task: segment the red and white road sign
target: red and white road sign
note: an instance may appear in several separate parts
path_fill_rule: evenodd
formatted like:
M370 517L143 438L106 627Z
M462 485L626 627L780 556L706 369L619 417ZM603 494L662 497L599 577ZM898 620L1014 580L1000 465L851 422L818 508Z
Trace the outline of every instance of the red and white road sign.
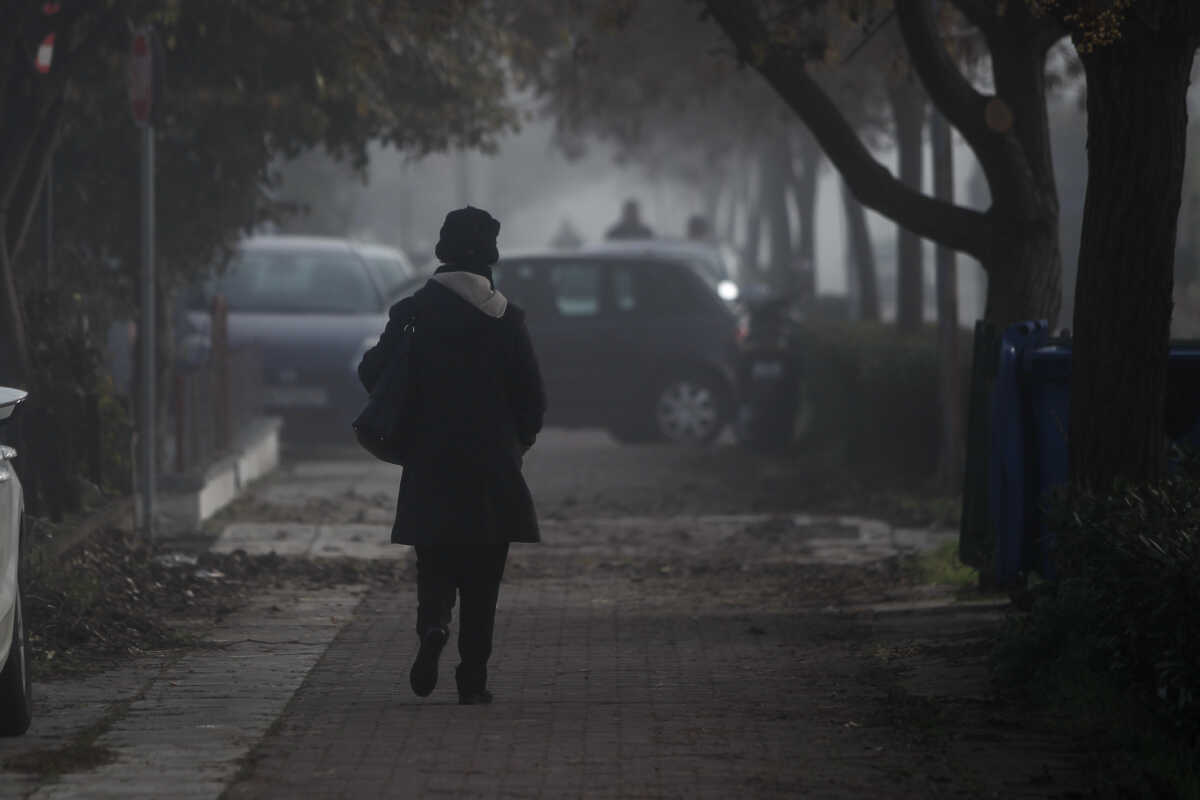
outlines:
M35 67L38 73L43 74L48 74L51 68L53 57L55 37L55 33L48 33L40 44L37 53L35 61Z

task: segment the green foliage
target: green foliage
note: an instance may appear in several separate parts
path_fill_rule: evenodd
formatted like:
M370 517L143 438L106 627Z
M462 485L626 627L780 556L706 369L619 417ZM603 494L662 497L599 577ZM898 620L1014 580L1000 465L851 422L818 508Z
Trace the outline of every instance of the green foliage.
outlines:
M744 147L761 141L763 128L786 116L786 108L761 79L740 69L727 52L721 31L700 17L698 8L687 0L660 0L615 4L590 0L580 4L582 13L563 15L559 45L534 54L522 70L556 124L557 144L569 156L583 153L589 138L605 139L617 146L619 157L642 164L651 176L676 178L698 187L738 179L733 160Z
M1122 486L1107 494L1059 493L1050 504L1049 519L1056 536L1055 554L1058 582L1035 586L1030 612L1012 619L995 652L994 667L1001 682L1092 720L1096 727L1112 729L1148 773L1158 776L1182 796L1200 796L1194 770L1200 759L1195 737L1200 731L1200 485L1195 476L1181 475L1152 486Z
M978 587L978 571L962 563L958 555L958 542L951 541L917 557L912 565L914 576L920 583L950 586L963 593L973 592Z
M1061 587L1097 606L1096 617L1083 631L1091 632L1107 656L1109 670L1131 683L1163 693L1180 709L1194 715L1200 708L1200 486L1192 477L1177 477L1156 486L1127 487L1106 495L1084 494L1060 503L1050 522L1057 535L1055 561L1062 576Z
M56 167L59 176L57 240L75 277L104 273L111 279L94 290L118 298L127 309L136 299L139 218L137 185L139 138L128 116L124 73L128 23L154 22L164 43L168 87L156 131L159 256L166 287L179 286L206 270L238 233L291 210L272 199L277 161L319 147L358 170L364 169L372 142L419 154L454 146L490 147L496 134L514 127L518 119L508 100L508 72L503 61L512 38L492 25L487 6L462 0L442 4L362 2L345 0L281 3L220 1L201 3L143 2L96 14L94 33L79 57L67 95Z
M128 491L131 426L126 406L114 396L111 381L101 377L100 354L92 340L83 296L65 287L54 289L43 288L27 293L25 307L32 323L31 353L35 367L30 383L31 402L20 410L19 468L25 487L26 504L32 513L59 516L63 513L79 511L97 491Z
M805 436L805 446L835 446L841 448L847 467L865 479L888 479L897 486L915 486L931 478L936 469L941 432L938 385L939 365L935 330L931 327L911 336L898 335L893 327L881 324L824 322L812 321L805 325L798 347L803 359L803 371L811 421ZM969 337L964 332L960 352L970 354ZM964 364L961 371L964 388L968 377Z
M197 4L168 0L111 2L62 3L60 14L45 16L40 3L25 3L0 34L0 190L0 285L16 285L16 297L0 296L25 314L6 314L10 326L0 344L17 374L0 371L0 383L25 385L33 391L25 412L29 451L48 452L47 441L66 442L63 463L28 468L34 499L57 514L75 507L83 451L93 473L128 468L127 426L123 411L98 389L97 339L114 319L136 318L139 299L139 135L129 117L126 72L131 29L152 24L164 45L166 94L155 110L157 263L160 296L168 308L170 293L213 267L241 233L292 210L274 198L279 160L319 147L362 172L372 143L420 154L453 146L490 147L496 134L515 127L519 117L510 104L508 59L518 40L499 20L507 15L493 4L464 0L441 2L362 0L214 0ZM34 212L50 142L54 142L54 275L47 275L33 243L41 238L39 215ZM36 45L50 29L57 34L50 75L38 76L31 66ZM108 419L110 427L75 430L80 419ZM91 444L98 436L104 449L98 455Z

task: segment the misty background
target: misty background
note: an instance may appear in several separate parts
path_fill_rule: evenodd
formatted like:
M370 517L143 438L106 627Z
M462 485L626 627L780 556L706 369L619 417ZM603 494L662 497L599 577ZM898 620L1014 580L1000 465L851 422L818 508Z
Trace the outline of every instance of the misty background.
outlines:
M546 248L565 226L587 243L600 241L627 198L639 200L643 218L658 237L684 237L688 217L705 212L705 198L692 186L668 176L651 175L645 165L622 158L617 147L593 137L582 151L566 154L555 138L555 124L525 102L526 122L519 132L502 137L495 153L463 150L415 158L388 148L374 147L364 179L318 149L279 166L278 199L298 205L298 213L272 230L290 233L348 237L402 248L420 269L433 266L433 248L445 211L468 204L485 208L501 220L500 252ZM1086 123L1081 84L1054 93L1050 107L1052 141L1061 210L1060 238L1064 271L1064 298L1058 326L1070 327L1087 170ZM818 182L816 238L816 289L819 295L852 296L846 226L838 174L822 156ZM1194 244L1200 223L1200 186L1195 163L1189 163L1179 230L1181 251L1177 271L1177 335L1200 335L1200 324L1189 315L1188 285L1196 271ZM895 320L896 224L867 209L867 221L875 249L884 320ZM956 202L985 210L991 199L972 151L954 134ZM959 323L968 326L983 315L987 279L977 260L958 254ZM934 245L923 240L926 320L935 320ZM1200 90L1194 85L1189 98L1191 139L1200 138L1200 128L1194 120L1200 108ZM733 230L732 245L744 252L743 226L716 219L716 231ZM875 155L895 173L897 157L893 146L874 147ZM927 129L925 139L925 192L932 193L932 158ZM793 203L793 224L799 224Z

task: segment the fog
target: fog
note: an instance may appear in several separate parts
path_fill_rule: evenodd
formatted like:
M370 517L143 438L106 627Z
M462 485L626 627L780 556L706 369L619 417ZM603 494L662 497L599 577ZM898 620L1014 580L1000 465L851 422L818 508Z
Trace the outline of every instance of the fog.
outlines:
M611 145L592 141L583 156L569 160L554 143L553 124L536 121L500 142L497 152L490 154L471 151L437 154L418 159L382 147L374 150L364 181L316 153L285 166L280 196L308 207L284 227L288 232L346 236L389 244L405 250L420 265L429 258L445 211L468 204L488 209L501 220L501 251L545 248L566 223L586 242L600 241L627 198L638 199L644 219L657 236L683 237L688 216L704 212L701 196L683 183L649 177L641 164L621 163ZM818 294L844 295L848 294L846 231L837 173L825 162L818 182L816 279ZM884 315L894 317L895 224L869 211L867 220L876 246ZM977 261L960 256L959 298L961 321L966 325L982 314L985 286ZM975 158L956 135L955 140L956 194L960 202L970 203ZM933 319L933 245L925 243L928 318ZM883 149L876 154L885 164L894 165L895 152ZM311 190L314 173L326 177ZM975 206L986 206L986 199L974 198ZM927 174L932 159L926 144Z
M389 244L405 250L419 266L429 266L442 217L448 209L470 204L488 209L502 221L501 252L547 247L565 225L587 243L600 240L628 197L639 201L644 219L657 236L683 237L687 218L704 210L701 194L683 182L649 175L645 165L622 161L613 147L601 141L588 142L584 153L569 159L556 144L552 122L533 120L516 133L501 138L495 152L461 151L417 157L377 147L362 179L317 152L284 166L279 195L308 208L283 226L287 232L345 236ZM1064 269L1064 302L1059 324L1068 327L1073 309L1074 278L1086 180L1086 119L1077 87L1051 96L1051 128L1061 209L1061 238ZM818 294L844 296L856 292L848 279L846 229L838 175L827 161L822 161L816 212L816 285ZM866 214L876 253L884 319L895 318L895 224L870 210ZM956 202L983 210L991 201L972 152L955 132L954 139ZM958 294L961 324L968 326L983 315L987 278L975 259L958 255ZM934 244L924 241L926 318L935 319ZM925 191L932 190L932 155L927 136L925 146ZM876 157L895 171L897 154L890 148L876 149ZM739 220L732 244L744 248L743 228ZM1186 238L1194 221L1181 219L1181 238ZM1200 94L1193 88L1191 105L1194 118ZM727 221L717 220L717 230L728 229Z

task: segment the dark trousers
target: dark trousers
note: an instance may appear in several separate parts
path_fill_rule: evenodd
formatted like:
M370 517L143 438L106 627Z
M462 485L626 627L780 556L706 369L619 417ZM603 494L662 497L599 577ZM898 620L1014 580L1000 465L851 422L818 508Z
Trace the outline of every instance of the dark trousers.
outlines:
M460 601L460 617L458 647L461 662L456 673L458 688L461 693L475 692L486 688L488 660L491 654L495 614L499 588L507 558L508 546L507 542L498 544L463 546L417 545L418 594L417 635L422 638L433 627L449 625L457 594Z

